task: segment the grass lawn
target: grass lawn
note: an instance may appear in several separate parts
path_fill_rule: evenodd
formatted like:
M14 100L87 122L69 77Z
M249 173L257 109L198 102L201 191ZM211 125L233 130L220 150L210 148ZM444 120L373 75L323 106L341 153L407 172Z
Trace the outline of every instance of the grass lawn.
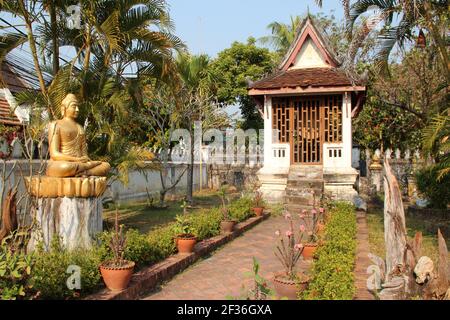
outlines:
M370 252L380 257L385 258L384 226L384 220L383 209L369 209L367 216L369 231ZM423 233L423 250L422 255L430 257L433 261L437 262L438 255L437 234L437 227L435 233L428 232L424 222L422 219L410 217L406 216L406 220L408 236L413 238L418 230ZM450 248L450 239L446 239L448 248Z
M178 201L166 201L168 208L148 207L147 203L140 203L118 206L119 214L119 222L129 228L137 229L142 233L147 233L157 227L174 221L177 215L182 214L183 210L181 207L183 200ZM208 191L198 192L194 194L195 207L189 211L191 212L196 209L211 208L220 205L220 199L215 191ZM109 226L114 225L115 209L109 209L104 211L104 219ZM239 195L230 195L233 197L237 197Z

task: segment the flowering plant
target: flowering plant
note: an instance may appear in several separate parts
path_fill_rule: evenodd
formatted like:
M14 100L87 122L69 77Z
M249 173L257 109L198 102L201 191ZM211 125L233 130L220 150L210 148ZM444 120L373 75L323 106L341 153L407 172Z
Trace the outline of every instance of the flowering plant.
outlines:
M263 208L265 205L263 198L263 195L261 191L257 190L254 192L253 203L255 208Z
M294 269L300 258L302 254L304 247L302 243L304 233L300 230L296 233L294 226L294 222L291 215L288 213L284 215L285 219L289 222L289 229L283 234L279 230L275 232L278 237L278 244L276 248L275 255L279 260L282 264L289 279L290 280L296 280L297 276Z
M229 213L229 209L227 204L229 200L227 196L228 186L229 185L224 185L219 189L218 194L221 200L222 204L221 212L222 212L223 217L224 221L228 221L230 220Z
M318 233L319 231L319 225L324 223L325 208L319 208L319 210L314 208L310 212L311 214L309 215L307 210L303 210L299 215L302 222L300 228L303 235L306 235L306 238L310 244L317 243L319 239Z

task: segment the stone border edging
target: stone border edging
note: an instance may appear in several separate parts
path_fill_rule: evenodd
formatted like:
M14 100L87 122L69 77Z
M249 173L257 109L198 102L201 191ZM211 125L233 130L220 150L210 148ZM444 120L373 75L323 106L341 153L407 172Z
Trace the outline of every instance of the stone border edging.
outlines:
M195 252L191 254L185 255L176 254L150 267L144 269L134 274L127 289L120 292L114 292L110 291L106 288L97 293L88 296L83 300L133 300L138 298L143 294L150 292L163 282L169 280L201 258L214 251L218 248L238 237L261 222L269 218L270 214L266 214L261 217L253 217L241 223L237 224L233 233L225 234L210 238L196 244Z
M369 276L367 273L367 269L372 263L369 258L370 249L369 240L369 234L367 220L367 213L358 211L356 212L357 218L357 241L356 258L354 272L355 285L356 289L355 294L353 300L375 300L374 295L368 290L367 285L367 280Z

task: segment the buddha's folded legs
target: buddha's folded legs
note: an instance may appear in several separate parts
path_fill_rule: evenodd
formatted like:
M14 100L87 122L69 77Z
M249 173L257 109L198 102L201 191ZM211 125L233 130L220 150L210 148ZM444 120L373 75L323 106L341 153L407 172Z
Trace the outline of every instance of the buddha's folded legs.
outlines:
M56 161L49 161L47 166L47 170L46 175L52 177L59 177L63 178L65 177L90 176L106 176L110 169L110 165L108 163L95 161L91 162L84 163L78 162Z

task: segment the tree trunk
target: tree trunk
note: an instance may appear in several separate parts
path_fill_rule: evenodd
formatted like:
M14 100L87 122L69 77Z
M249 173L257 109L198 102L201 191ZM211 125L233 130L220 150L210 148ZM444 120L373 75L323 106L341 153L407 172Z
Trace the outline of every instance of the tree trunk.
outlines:
M50 14L50 19L52 35L52 39L53 63L53 74L55 77L59 70L59 47L58 42L57 25L56 8L55 1L52 1L49 8Z
M165 203L165 199L167 192L167 190L166 189L162 189L160 192L160 204L159 202L160 207L164 207Z
M384 164L385 171L384 184L385 194L384 217L386 252L386 282L390 282L390 274L400 265L404 267L405 263L404 259L407 242L407 238L404 207L402 200L402 196L398 182L391 169L388 159L385 159Z
M187 189L186 198L187 202L191 205L193 205L193 191L194 183L193 179L194 173L194 154L195 146L193 129L191 127L190 134L190 139L191 137L190 146L190 157L188 166L187 179Z
M6 237L10 235L11 232L15 231L18 227L16 207L16 201L17 189L9 190L9 191L2 205L2 222L0 230L0 242Z

